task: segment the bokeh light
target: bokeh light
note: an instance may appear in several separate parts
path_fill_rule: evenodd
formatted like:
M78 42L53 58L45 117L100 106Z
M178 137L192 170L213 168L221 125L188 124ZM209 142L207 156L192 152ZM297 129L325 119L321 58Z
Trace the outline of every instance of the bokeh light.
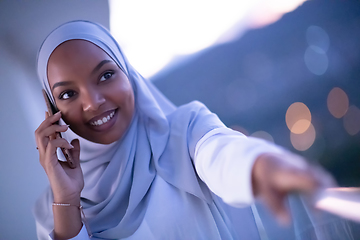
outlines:
M326 31L322 28L318 26L309 26L306 32L306 39L309 46L315 46L322 49L326 53L329 48L330 44L330 40L329 36Z
M274 143L274 139L273 139L272 135L265 131L257 131L252 134L250 135L253 137L260 138L270 142Z
M309 46L306 50L305 52L304 59L306 65L309 71L316 75L323 75L326 71L328 67L328 58L325 51L322 49L316 46Z
M285 118L286 118L286 122L287 126L291 132L297 134L301 134L308 130L311 124L311 113L309 109L304 103L300 102L296 102L292 104L291 104L287 110Z
M313 144L315 140L316 136L316 132L314 127L311 123L310 125L306 131L300 134L298 134L291 132L290 135L290 139L293 146L293 147L299 151L305 151L310 148Z
M360 130L360 109L353 105L349 107L349 108L343 119L343 122L345 130L349 133L347 134L353 135L357 134Z
M335 87L329 92L327 100L327 105L328 109L332 115L336 118L340 118L344 116L348 110L349 106L349 99L346 93L340 88L339 87Z
M304 60L307 67L309 71L316 75L322 75L328 70L329 61L326 53L329 48L330 44L330 40L329 36L326 31L322 28L318 26L309 26L306 32L306 39L309 46L307 48L304 55Z

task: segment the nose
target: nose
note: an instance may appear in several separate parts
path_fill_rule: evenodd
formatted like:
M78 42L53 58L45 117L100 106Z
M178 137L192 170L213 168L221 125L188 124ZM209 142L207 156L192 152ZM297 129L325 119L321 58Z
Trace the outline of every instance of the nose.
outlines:
M88 89L82 93L82 98L83 111L94 111L98 110L101 105L106 101L103 95L100 91L92 90L93 89Z

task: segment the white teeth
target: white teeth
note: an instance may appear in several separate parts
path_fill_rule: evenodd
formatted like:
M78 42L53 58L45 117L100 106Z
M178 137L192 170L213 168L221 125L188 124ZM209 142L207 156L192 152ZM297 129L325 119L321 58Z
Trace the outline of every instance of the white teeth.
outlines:
M109 116L104 117L101 119L91 122L90 124L94 126L99 126L105 123L111 119L115 114L115 111L114 111L112 112L108 115Z

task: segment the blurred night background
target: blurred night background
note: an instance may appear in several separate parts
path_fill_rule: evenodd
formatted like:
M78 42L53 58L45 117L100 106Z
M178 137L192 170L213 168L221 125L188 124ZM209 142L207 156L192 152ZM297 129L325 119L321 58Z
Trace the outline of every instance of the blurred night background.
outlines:
M208 48L187 59L183 59L179 65L151 77L155 84L175 104L180 105L195 99L203 102L229 126L246 134L258 136L272 141L313 161L318 162L329 170L342 186L360 186L360 28L360 1L340 1L319 0L305 2L294 11L286 14L279 21L264 27L250 30L238 39L228 43Z
M249 135L266 139L297 153L329 170L341 186L359 187L360 183L360 0L295 0L275 1L254 0L252 4L245 1L232 1L242 5L227 5L229 1L180 1L130 1L104 0L94 1L66 0L62 1L0 1L0 121L1 127L0 142L1 163L0 170L0 239L35 239L35 225L31 212L32 205L48 183L46 176L38 162L34 132L43 119L45 106L36 72L36 54L43 40L54 27L71 20L82 19L98 22L111 30L120 43L130 61L140 73L151 80L170 100L179 105L195 100L203 102L229 127ZM235 16L238 9L239 17L213 39L201 47L167 57L161 51L169 52L171 48L206 37L207 31L215 30L222 20ZM164 56L162 63L150 70L144 69L157 62L155 58ZM190 28L191 24L196 28L190 34L182 33L180 28ZM170 23L171 15L177 15L179 25ZM131 48L140 50L140 58L133 57ZM156 26L167 22L171 25L157 31ZM215 12L206 13L207 7L212 7ZM164 7L172 5L174 13ZM159 24L149 22L156 17ZM193 9L192 13L186 13L184 9ZM190 26L182 27L188 20ZM136 33L132 39L126 37ZM203 20L198 26L196 20ZM191 8L197 4L199 9ZM191 14L196 18L190 19Z

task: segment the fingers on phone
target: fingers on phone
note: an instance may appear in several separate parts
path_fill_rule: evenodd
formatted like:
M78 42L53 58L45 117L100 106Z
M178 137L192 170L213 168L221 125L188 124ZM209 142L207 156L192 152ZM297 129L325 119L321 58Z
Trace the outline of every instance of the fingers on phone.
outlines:
M51 116L49 116L49 119L52 124L58 121L61 117L61 112L60 111Z
M75 166L79 166L80 164L79 158L80 156L80 144L78 139L75 139L71 141L71 143L74 147L74 148L70 150L71 155L72 155Z
M44 157L40 157L40 163L46 170L47 166L53 166L58 163L57 150L57 148L72 149L73 147L68 141L62 138L56 138L58 139L53 139L49 141L45 147L45 152L44 150L42 154L40 154Z
M57 148L73 149L74 147L66 140L62 138L58 138L50 141L49 142L46 148L46 151L51 154L54 153L56 153Z
M47 116L45 120L42 122L38 128L38 130L40 130L45 128L51 125L52 125L60 120L61 116L61 112L60 112L56 113L57 114L51 116ZM46 113L47 115L47 112Z
M43 130L43 133L42 133L44 137L48 137L53 135L57 133L58 132L65 132L68 128L68 126L66 125L60 125L54 124Z
M38 148L42 150L46 147L49 141L57 138L56 135L60 132L64 132L68 129L68 125L61 125L53 124L55 125L51 125L46 128L42 129L40 127L35 131L35 135Z
M57 137L58 134L56 133L65 132L68 128L68 126L66 125L50 125L50 126L39 132L38 135L39 138L45 143L48 141L49 138L51 140L59 137ZM42 140L47 140L45 141Z

